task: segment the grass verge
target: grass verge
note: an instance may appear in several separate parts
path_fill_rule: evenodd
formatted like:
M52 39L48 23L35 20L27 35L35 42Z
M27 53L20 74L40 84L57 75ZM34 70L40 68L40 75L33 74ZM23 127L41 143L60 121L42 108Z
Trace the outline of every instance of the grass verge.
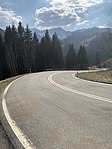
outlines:
M6 131L5 131L3 126L1 122L2 114L1 115L2 111L0 108L0 148L5 149L14 149L14 148L11 143L8 136L7 137ZM22 76L15 76L17 77L13 77L2 81L0 81L0 105L1 107L2 98L2 94L7 85L9 84L16 79Z
M82 79L93 81L98 82L112 84L112 70L108 70L104 71L92 72L85 72L76 74L76 76Z
M0 94L6 87L6 86L16 79L22 76L16 76L2 81L0 81Z
M8 135L7 135L5 130L1 121L2 121L2 117L3 117L1 105L2 105L2 95L4 90L8 84L9 84L16 79L22 76L21 74L20 76L16 76L2 81L0 81L0 109L1 107L0 112L0 148L3 149L14 149L14 148L11 143Z

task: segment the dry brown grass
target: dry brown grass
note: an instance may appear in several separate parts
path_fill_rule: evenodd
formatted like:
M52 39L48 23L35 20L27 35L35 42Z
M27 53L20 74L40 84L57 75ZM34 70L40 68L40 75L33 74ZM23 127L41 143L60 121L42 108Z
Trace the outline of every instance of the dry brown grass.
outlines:
M99 82L103 83L107 83L112 84L112 70L107 70L105 71L91 72L86 72L77 74L76 76L82 79L86 79L87 80Z
M2 92L8 84L9 84L16 79L22 76L16 76L2 81L0 81L0 92Z

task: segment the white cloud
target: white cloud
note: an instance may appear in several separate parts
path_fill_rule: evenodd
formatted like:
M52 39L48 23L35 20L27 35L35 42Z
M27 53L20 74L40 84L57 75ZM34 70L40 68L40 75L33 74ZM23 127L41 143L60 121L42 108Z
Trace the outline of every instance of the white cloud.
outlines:
M90 6L102 3L104 0L48 0L46 1L50 2L51 5L61 4L70 3L74 4L74 2L77 6L77 4L85 6L84 5L87 7L91 7Z
M45 7L38 9L36 9L35 16L35 26L40 29L50 28L55 27L61 27L66 28L64 27L69 26L76 23L82 23L82 21L85 23L87 23L82 20L81 21L81 16L86 12L89 7L99 4L103 2L103 0L46 0L48 1L50 5L49 7Z
M9 10L5 8L0 7L0 27L3 28L4 28L8 25L12 25L14 23L16 26L20 20L21 21L22 21L22 17L20 16L16 16L16 14L11 10Z
M89 22L89 20L85 20L85 21L77 23L76 25L78 26L81 25L87 25Z

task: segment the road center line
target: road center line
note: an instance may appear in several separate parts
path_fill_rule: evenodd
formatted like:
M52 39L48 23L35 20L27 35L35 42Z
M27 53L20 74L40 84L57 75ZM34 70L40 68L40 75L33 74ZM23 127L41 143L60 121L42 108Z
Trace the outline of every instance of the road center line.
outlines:
M21 130L17 125L15 121L12 119L8 110L6 102L5 97L10 87L17 79L16 80L10 83L6 88L3 94L2 101L2 105L4 114L12 130L21 144L22 144L23 148L28 149L36 149L36 148L33 144L28 138Z
M98 96L91 94L83 92L73 89L66 87L56 82L52 79L54 75L55 77L56 74L60 74L59 73L55 73L53 74L48 77L48 81L58 87L64 90L71 92L75 94L81 95L87 97L89 97L93 99L102 101L110 103L112 103L112 99L107 98L99 96Z

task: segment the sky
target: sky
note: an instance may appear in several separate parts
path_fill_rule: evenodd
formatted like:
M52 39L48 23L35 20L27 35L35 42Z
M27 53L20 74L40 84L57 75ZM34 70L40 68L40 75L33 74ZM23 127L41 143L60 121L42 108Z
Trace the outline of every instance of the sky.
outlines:
M112 0L0 0L0 28L4 29L7 25L11 25L13 24L17 25L20 20L24 25L28 24L31 28L36 28L40 30L55 28L60 27L66 30L72 31L85 28L98 27L106 27L111 25L112 23Z

